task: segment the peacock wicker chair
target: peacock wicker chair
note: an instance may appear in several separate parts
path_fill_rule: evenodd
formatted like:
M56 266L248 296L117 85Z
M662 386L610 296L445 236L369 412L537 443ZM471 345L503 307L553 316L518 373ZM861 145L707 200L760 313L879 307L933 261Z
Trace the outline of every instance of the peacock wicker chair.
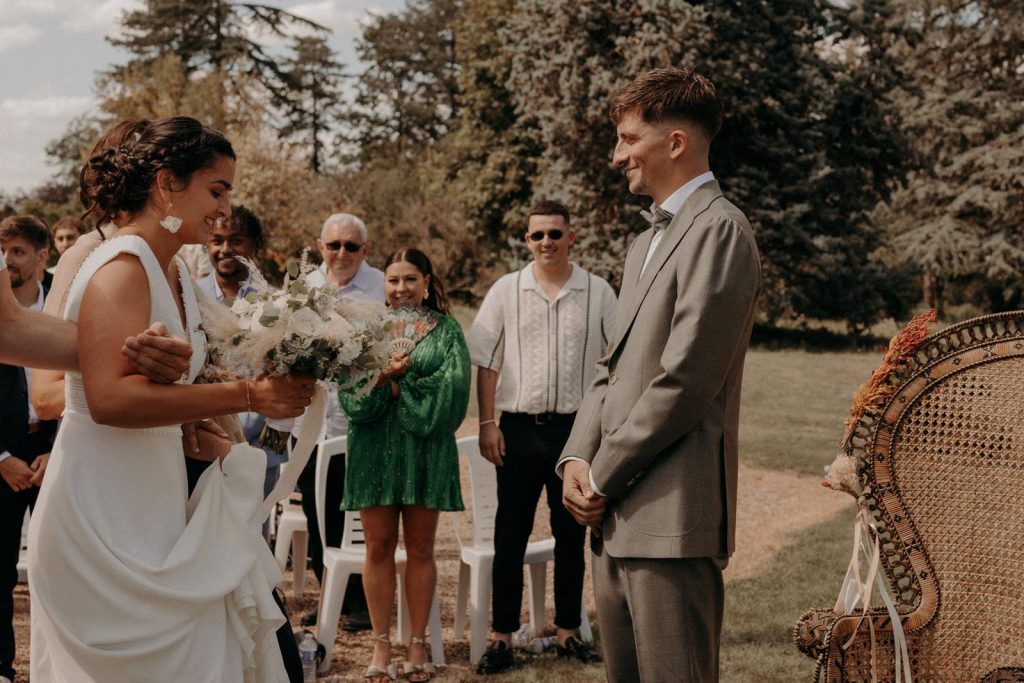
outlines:
M878 386L885 388L885 400L855 416L844 441L844 455L852 459L860 489L858 502L863 518L877 529L880 561L906 640L913 683L1024 682L1024 492L1015 488L1024 482L1024 311L970 319L924 338ZM897 656L890 612L881 607L846 615L827 608L806 612L793 629L796 647L817 661L814 681L850 683L893 680Z

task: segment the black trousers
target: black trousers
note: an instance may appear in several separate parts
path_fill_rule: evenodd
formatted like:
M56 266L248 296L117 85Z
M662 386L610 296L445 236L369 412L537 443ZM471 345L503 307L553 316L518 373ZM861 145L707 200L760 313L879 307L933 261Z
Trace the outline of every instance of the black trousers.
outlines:
M492 628L499 633L511 633L519 629L523 587L523 559L533 526L536 509L542 489L546 489L552 532L555 540L554 569L555 625L572 631L580 626L583 581L585 568L584 559L585 528L576 522L562 504L562 481L553 470L571 431L574 415L559 415L540 425L534 416L514 413L503 413L500 422L506 450L503 466L496 468L498 503L495 525L495 555L492 578Z
M13 625L14 603L13 593L18 581L17 564L20 552L22 527L26 510L33 508L39 491L37 486L18 492L12 491L4 481L0 481L0 675L14 680L15 636Z
M320 541L319 525L316 512L315 489L315 474L318 454L315 449L297 481L297 487L302 495L302 508L307 520L309 557L311 566L318 581L322 586L323 574L323 548ZM344 513L341 509L345 478L345 468L344 457L332 457L328 466L324 508L325 538L328 544L333 547L340 545L343 533ZM360 574L354 574L350 576L342 612L346 614L356 611L366 611L366 603Z

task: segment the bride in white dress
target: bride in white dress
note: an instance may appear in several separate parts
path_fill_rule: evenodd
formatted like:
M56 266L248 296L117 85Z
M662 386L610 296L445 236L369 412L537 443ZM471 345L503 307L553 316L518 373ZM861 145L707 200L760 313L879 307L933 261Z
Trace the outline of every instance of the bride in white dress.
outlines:
M274 632L285 620L270 593L281 577L259 530L265 454L244 444L236 445L205 472L190 500L187 496L180 423L250 410L272 417L295 417L311 402L312 380L303 376L217 384L191 385L206 359L205 342L191 281L175 254L183 244L207 242L210 224L231 214L228 197L234 175L234 153L227 139L190 118L178 117L135 123L120 144L96 151L82 171L82 199L99 219L113 219L120 229L85 260L71 287L65 317L78 323L80 372L67 374L65 413L29 530L29 574L31 597L31 678L38 683L278 682L287 680ZM120 354L125 337L158 321L193 344L191 368L176 385L155 385L136 374Z

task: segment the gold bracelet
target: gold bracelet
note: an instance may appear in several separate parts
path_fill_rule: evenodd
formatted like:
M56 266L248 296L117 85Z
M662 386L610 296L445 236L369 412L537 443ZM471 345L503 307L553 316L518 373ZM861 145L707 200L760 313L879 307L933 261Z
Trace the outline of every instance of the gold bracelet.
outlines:
M484 420L479 422L478 426L481 427L487 424L496 424L496 421L493 419L487 419L489 420Z
M252 412L251 398L250 381L246 381L245 384L246 394L247 408L247 412Z

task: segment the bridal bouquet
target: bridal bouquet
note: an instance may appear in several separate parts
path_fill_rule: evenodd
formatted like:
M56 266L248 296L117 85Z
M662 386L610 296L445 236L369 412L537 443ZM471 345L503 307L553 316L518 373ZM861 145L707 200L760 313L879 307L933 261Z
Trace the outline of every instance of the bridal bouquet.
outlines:
M384 307L377 303L338 298L336 288L329 283L311 287L305 277L315 268L304 254L299 265L290 267L281 289L274 289L262 276L254 263L240 258L250 275L245 295L219 303L206 301L201 304L204 330L207 334L210 359L206 372L208 378L217 380L254 378L264 374L307 373L343 387L353 386L365 378L370 389L388 360L391 323L387 320Z

